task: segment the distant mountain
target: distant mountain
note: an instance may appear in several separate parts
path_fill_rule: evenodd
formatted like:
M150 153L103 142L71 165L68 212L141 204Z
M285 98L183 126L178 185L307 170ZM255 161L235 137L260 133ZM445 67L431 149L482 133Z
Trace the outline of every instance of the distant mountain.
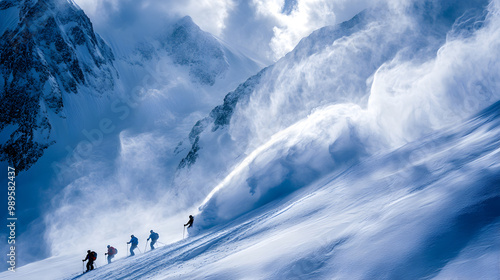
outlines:
M2 2L0 8L1 15L13 19L10 25L4 27L0 40L0 100L2 140L6 139L0 146L0 160L9 162L15 166L18 172L27 169L43 155L45 149L54 142L51 123L57 118L63 118L64 94L77 94L80 87L87 87L97 94L113 90L118 75L113 65L114 55L110 48L94 30L92 24L83 11L69 1L64 0L14 1L8 0Z
M207 85L214 85L216 79L225 73L229 67L229 63L223 45L209 33L201 30L192 20L190 16L185 16L170 26L165 27L159 34L149 40L140 41L135 48L135 52L140 55L142 59L147 61L160 58L166 53L176 65L189 67L189 76L196 82Z
M188 15L174 24L171 29L163 34L161 40L162 48L166 50L176 64L189 66L189 73L193 78L201 83L212 85L215 83L216 78L223 74L229 68L229 64L225 55L222 45L210 34L201 30L192 20Z

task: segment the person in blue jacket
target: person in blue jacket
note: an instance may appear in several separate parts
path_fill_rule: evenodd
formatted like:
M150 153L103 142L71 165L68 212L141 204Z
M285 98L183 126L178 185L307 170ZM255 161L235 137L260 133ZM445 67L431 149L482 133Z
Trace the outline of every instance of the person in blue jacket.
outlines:
M147 240L148 242L150 238L151 240L151 244L150 242L151 250L155 249L154 246L154 245L158 239L159 238L159 234L154 232L153 230L150 230L150 235L148 239Z
M133 235L131 235L131 240L126 244L131 244L130 252L131 256L134 256L135 254L133 250L137 248L139 242L137 238Z

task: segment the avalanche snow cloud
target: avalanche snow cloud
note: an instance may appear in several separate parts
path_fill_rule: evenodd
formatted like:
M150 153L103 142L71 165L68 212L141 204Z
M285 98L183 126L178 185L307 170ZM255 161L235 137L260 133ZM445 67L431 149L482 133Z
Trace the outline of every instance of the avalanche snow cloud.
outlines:
M250 85L250 90L241 91L232 110L221 113L228 119L222 130L217 122L219 118L211 116L215 121L211 124L206 120L202 133L197 126L198 139L193 147L195 164L185 173L202 174L202 178L210 178L214 171L209 167L219 165L213 154L225 153L221 162L228 162L227 174L210 193L201 206L198 225L200 229L228 221L309 184L334 170L339 172L368 156L399 147L440 129L454 125L500 99L498 73L500 66L498 51L500 44L498 2L478 1L400 1L383 4L376 9L367 10L342 25L320 29L301 41L294 50L274 65L259 73L258 82ZM225 139L217 143L213 139Z

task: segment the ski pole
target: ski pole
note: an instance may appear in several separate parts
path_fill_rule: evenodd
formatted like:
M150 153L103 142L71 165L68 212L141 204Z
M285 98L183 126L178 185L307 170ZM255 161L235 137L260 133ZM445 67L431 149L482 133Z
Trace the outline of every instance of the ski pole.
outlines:
M127 251L125 252L128 252L128 242L127 245ZM128 257L128 253L126 253L127 255Z
M145 253L147 249L147 245L149 241L148 239L147 242L145 246Z
M183 238L184 240L186 226L184 225L183 234Z
M141 252L139 247L136 247L140 252L142 255L142 250Z
M84 262L83 260L82 263L82 274L85 273Z

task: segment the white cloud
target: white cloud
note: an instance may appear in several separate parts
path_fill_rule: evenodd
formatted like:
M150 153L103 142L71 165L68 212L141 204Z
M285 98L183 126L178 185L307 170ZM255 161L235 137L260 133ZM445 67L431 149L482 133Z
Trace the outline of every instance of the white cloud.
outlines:
M180 4L177 7L177 13L181 14L186 13L192 17L194 22L205 30L213 34L218 36L222 33L225 28L225 20L231 10L234 6L233 0L227 0L211 1L207 0L201 1L192 1L175 1Z
M320 0L314 0L298 1L294 9L289 14L283 13L284 1L275 0L271 1L255 0L257 14L276 19L277 25L272 28L274 35L269 44L273 53L274 59L280 58L293 49L300 39L307 35L314 30L324 26L334 24L336 18L330 3Z
M348 19L369 5L369 1L361 0L354 1L336 0L299 0L295 1L275 0L254 0L257 16L272 18L277 24L272 26L273 36L268 44L272 52L273 59L277 59L283 56L294 48L301 39L307 36L313 31L322 27L335 24Z

